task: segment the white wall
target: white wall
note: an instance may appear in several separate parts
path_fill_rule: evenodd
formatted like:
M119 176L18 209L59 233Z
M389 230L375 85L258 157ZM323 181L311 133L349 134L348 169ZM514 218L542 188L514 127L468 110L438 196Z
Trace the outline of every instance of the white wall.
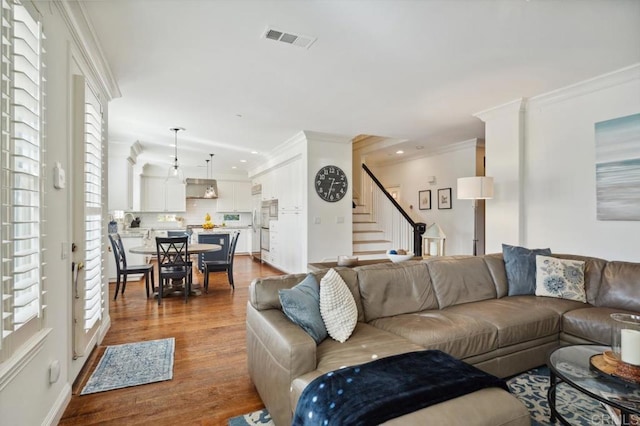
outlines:
M600 257L612 260L640 261L640 251L637 244L640 239L640 221L600 221L596 219L595 154L594 123L640 112L640 64L633 69L629 69L553 93L532 98L529 103L526 118L524 180L524 240L528 246L550 247L554 252L576 253Z
M450 151L435 153L430 156L386 166L379 166L369 165L373 172L385 187L394 186L400 186L400 203L404 208L412 207L410 211L411 217L429 225L435 222L442 228L447 237L445 241L445 255L472 254L473 246L473 209L471 200L458 200L456 196L457 177L475 176L476 168L476 139L456 145L456 149ZM439 210L437 203L437 189L452 188L452 209ZM431 190L431 210L418 210L418 194L419 190ZM436 184L430 184L426 181L426 176L436 176Z
M487 201L487 252L501 251L500 243L521 244L530 247L549 247L553 252L582 254L613 260L640 261L637 242L640 238L640 221L597 221L596 216L595 155L594 124L598 122L640 112L640 64L529 99L523 115L515 113L513 109L498 107L493 112L477 114L486 122L487 175L495 177L496 187L494 199ZM522 160L518 163L515 146L519 138L523 138Z
M307 202L308 250L308 262L318 262L327 259L337 259L338 255L351 254L353 250L352 241L352 179L349 179L349 185L346 196L340 201L331 203L323 200L317 195L314 185L315 175L321 168L327 165L334 165L340 167L348 177L352 177L352 147L350 138L344 137L336 137L310 132L305 132L307 139L307 187L306 192L308 196ZM320 224L316 223L315 218L319 218Z
M43 326L51 330L42 347L0 391L0 423L4 425L36 425L56 423L57 416L61 415L71 395L72 374L71 289L70 258L61 259L61 244L69 245L71 235L71 184L61 190L54 189L52 184L53 164L58 161L66 171L68 184L73 181L73 168L70 164L70 104L69 47L73 45L73 40L57 7L52 4L38 3L46 35L47 65L47 127L46 150L43 161L46 165L45 175L48 180L45 184L46 223L42 224L46 228L45 253L47 282L46 307ZM60 378L53 383L49 383L49 365L55 360L60 362ZM84 362L85 358L75 362Z

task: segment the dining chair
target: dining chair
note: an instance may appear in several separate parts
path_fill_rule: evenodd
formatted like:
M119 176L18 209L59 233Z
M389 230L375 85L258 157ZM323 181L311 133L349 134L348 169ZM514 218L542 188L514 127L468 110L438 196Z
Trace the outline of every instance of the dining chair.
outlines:
M114 233L108 235L112 248L115 257L117 277L115 294L114 295L114 299L116 301L121 281L122 279L122 294L124 294L127 282L128 275L143 274L145 278L145 283L147 299L150 295L149 282L151 278L151 288L155 288L155 280L153 264L137 265L127 265L126 252L121 237L118 233Z
M204 285L205 293L208 293L209 273L226 271L227 273L230 286L235 289L233 277L233 263L238 237L239 239L240 232L235 232L232 237L227 254L226 259L222 260L204 261Z
M156 237L157 256L160 286L158 294L158 304L161 305L164 289L164 285L170 280L175 281L180 280L184 280L184 287L185 303L187 302L189 293L191 291L192 277L192 263L189 258L188 247L188 236L181 237Z

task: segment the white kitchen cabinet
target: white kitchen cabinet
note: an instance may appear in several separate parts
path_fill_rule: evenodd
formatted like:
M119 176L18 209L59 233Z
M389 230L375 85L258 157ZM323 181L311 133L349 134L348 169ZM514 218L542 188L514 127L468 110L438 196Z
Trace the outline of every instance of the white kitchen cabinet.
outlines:
M277 196L280 211L299 212L302 208L302 192L304 180L302 174L302 163L301 159L296 159L282 166L279 171L275 176L278 181L277 188L279 188Z
M283 271L289 273L301 273L306 271L306 265L302 264L303 241L300 237L301 231L301 216L300 212L289 211L280 213L278 219L277 248L278 246L278 267Z
M240 233L237 243L236 248L236 254L245 254L249 253L249 247L250 247L249 243L251 235L251 229L236 229L233 231L239 231ZM247 240L249 236L249 241Z
M133 196L133 165L125 158L121 158L109 157L108 166L108 207L109 211L118 210L128 211L134 209Z
M186 185L182 183L174 184L166 184L165 189L165 211L172 212L186 212Z
M183 183L175 184L167 183L165 177L145 176L142 179L142 203L141 210L148 212L186 212L186 187Z
M251 182L245 181L218 181L218 190L219 196L217 200L217 206L216 210L219 212L252 212L251 187Z

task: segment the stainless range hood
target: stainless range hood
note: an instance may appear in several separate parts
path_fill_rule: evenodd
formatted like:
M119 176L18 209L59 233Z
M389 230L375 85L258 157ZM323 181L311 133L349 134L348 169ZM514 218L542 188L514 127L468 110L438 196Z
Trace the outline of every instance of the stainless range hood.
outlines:
M218 198L218 192L217 181L214 179L186 178L186 199L213 199ZM207 190L213 188L213 196L207 196Z

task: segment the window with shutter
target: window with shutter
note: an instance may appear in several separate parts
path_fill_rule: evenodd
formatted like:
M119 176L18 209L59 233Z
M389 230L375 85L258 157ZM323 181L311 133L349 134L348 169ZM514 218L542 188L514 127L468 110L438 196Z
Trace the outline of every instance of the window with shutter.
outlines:
M0 306L2 333L0 337L0 362L9 358L16 350L41 329L45 294L45 254L43 250L43 201L44 185L42 156L44 143L44 66L43 36L41 25L18 0L2 0L1 104L2 112L0 127L1 146L0 153L1 225L0 229L2 265L0 271Z

